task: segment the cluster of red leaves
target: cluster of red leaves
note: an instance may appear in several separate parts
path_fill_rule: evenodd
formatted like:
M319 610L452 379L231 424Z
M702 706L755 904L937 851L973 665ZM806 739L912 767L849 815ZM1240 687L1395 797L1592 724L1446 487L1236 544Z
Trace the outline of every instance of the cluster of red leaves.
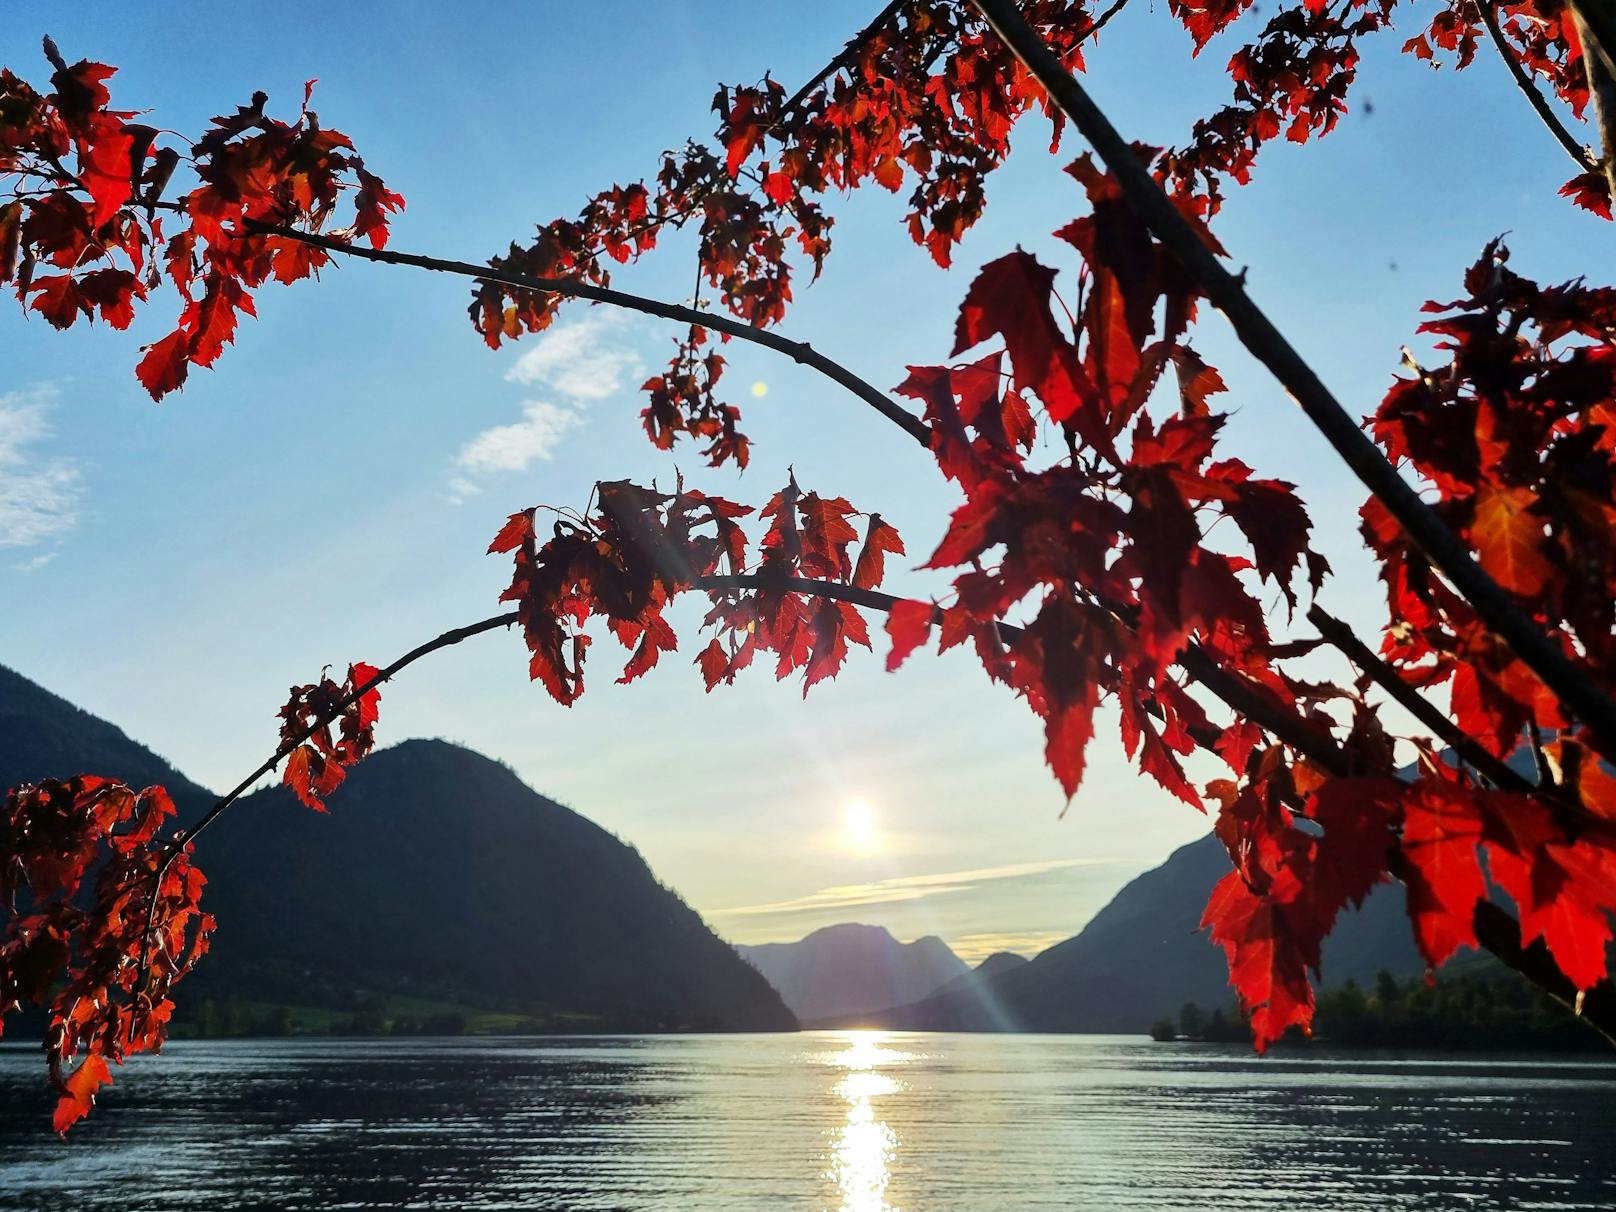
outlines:
M1206 214L1215 212L1223 203L1221 181L1226 178L1245 185L1262 145L1281 135L1297 144L1331 132L1347 109L1346 94L1355 80L1358 61L1357 39L1387 26L1396 0L1349 0L1339 5L1312 3L1282 8L1268 21L1255 41L1238 49L1226 67L1236 93L1232 104L1195 123L1190 144L1163 153L1156 166L1157 175L1181 196L1196 197ZM1198 51L1245 6L1218 4L1184 14Z
M849 548L861 538L851 519L859 514L847 500L801 492L793 476L760 513L770 520L755 567L748 567L747 540L738 520L753 514L752 508L681 486L669 494L623 482L598 484L595 508L586 515L557 514L549 536L540 542L534 508L511 515L488 551L514 555L513 578L501 601L514 602L530 654L530 673L560 703L570 706L582 692L585 655L592 639L582 628L597 616L631 654L619 683L642 676L678 645L666 610L681 592L705 588L714 596L704 624L718 633L697 658L709 691L720 681L730 682L760 651L775 655L777 678L802 669L805 689L839 671L850 641L869 648L868 628L852 602L808 593L804 582L871 590L884 578L884 554L904 551L895 529L870 514L856 563Z
M1363 509L1365 538L1381 562L1390 610L1381 652L1406 682L1423 690L1446 686L1458 730L1504 760L1530 735L1541 756L1540 784L1501 788L1445 763L1432 741L1411 737L1423 753L1419 777L1392 780L1389 749L1349 743L1353 765L1368 777L1324 779L1302 760L1243 789L1223 788L1219 830L1237 863L1208 906L1206 923L1229 954L1233 979L1249 1007L1259 1044L1312 1020L1313 994L1307 974L1338 911L1392 873L1405 884L1415 940L1433 968L1477 940L1477 905L1502 897L1519 916L1522 944L1540 943L1574 988L1586 991L1605 978L1616 903L1616 785L1608 740L1563 715L1558 701L1433 570L1374 498ZM1566 652L1599 685L1616 682L1612 597L1616 595L1616 344L1616 291L1576 282L1544 288L1511 272L1497 242L1465 274L1466 298L1425 308L1446 364L1398 379L1371 421L1371 432L1391 457L1414 471L1452 530L1468 540L1480 564L1562 643ZM1300 804L1310 827L1299 828L1290 807ZM1363 737L1370 717L1359 716L1353 731Z
M374 728L379 716L378 668L362 663L350 664L346 680L340 684L325 676L317 683L292 687L289 700L279 711L281 747L287 758L283 781L307 807L324 813L324 799L342 783L347 769L368 755L374 746Z
M738 429L739 409L718 400L715 390L726 361L714 348L703 352L711 337L703 325L691 325L684 339L676 342L676 352L666 373L649 378L642 386L650 401L641 414L647 434L658 449L670 450L680 433L709 443L703 453L711 466L719 466L732 459L744 471L750 460L750 442Z
M941 648L971 640L988 674L1011 685L1045 721L1048 761L1069 796L1079 787L1096 705L1114 693L1123 709L1124 742L1145 770L1175 794L1200 807L1179 758L1196 747L1190 731L1211 725L1171 670L1189 643L1291 704L1298 693L1272 666L1270 639L1254 582L1267 577L1289 598L1306 550L1310 523L1290 484L1256 477L1240 460L1213 457L1222 420L1206 403L1223 383L1184 340L1196 309L1196 290L1128 208L1115 182L1084 157L1071 170L1087 191L1093 211L1056 233L1083 257L1087 290L1074 325L1056 308L1055 273L1020 250L987 265L969 289L957 325L955 355L997 338L1004 347L963 366L914 368L900 391L922 401L939 463L967 496L927 567L970 567L954 581L955 600L938 612ZM1025 462L1033 431L1030 398L1064 431L1074 456L1037 470ZM893 614L894 664L928 636L932 617L908 609ZM1250 557L1209 547L1206 532L1218 518L1228 518L1247 540ZM1169 365L1179 372L1174 414L1156 420L1146 406ZM1032 620L1008 639L1000 621L1020 605ZM1238 772L1250 743L1234 746ZM1325 566L1315 558L1308 571L1317 580ZM1140 709L1141 701L1156 703L1157 716Z
M1448 363L1397 380L1372 418L1372 433L1394 461L1406 464L1430 490L1435 508L1470 545L1482 567L1553 633L1601 686L1616 683L1616 361L1616 290L1575 283L1543 288L1506 268L1507 252L1495 241L1465 275L1465 299L1428 305L1421 331L1436 335ZM1465 732L1502 757L1515 749L1524 728L1555 732L1567 725L1556 700L1431 569L1376 501L1363 507L1363 536L1381 561L1390 617L1383 650L1411 683L1425 687L1449 684L1456 721ZM1559 749L1593 747L1609 761L1616 753L1580 728L1556 739ZM1578 770L1596 771L1597 762L1573 761Z
M192 366L210 367L233 338L241 314L255 315L251 291L271 278L285 284L310 276L329 261L329 253L264 232L258 225L320 231L333 220L342 192L352 192L352 226L326 232L333 238L386 243L389 213L403 207L403 199L365 169L346 135L320 127L305 98L298 120L291 124L266 116L263 92L233 114L215 118L208 132L184 151L163 144L160 131L111 106L107 83L116 69L87 60L68 66L48 38L44 47L54 69L49 93L40 93L8 69L0 69L0 189L0 263L0 283L12 285L19 300L61 330L82 316L124 330L134 321L136 305L167 280L182 300L176 329L147 348L136 374L154 400L182 386ZM162 197L183 162L198 181L195 188L172 202Z
M205 878L191 863L188 845L158 837L175 807L162 787L135 790L109 779L83 775L69 780L19 786L7 795L1 840L0 894L9 914L0 951L0 1016L24 1005L49 1007L49 1024L44 1043L59 1099L52 1122L60 1133L89 1112L99 1087L112 1081L107 1061L162 1047L173 1005L168 993L206 951L214 920L198 908ZM82 1050L86 1058L69 1070Z

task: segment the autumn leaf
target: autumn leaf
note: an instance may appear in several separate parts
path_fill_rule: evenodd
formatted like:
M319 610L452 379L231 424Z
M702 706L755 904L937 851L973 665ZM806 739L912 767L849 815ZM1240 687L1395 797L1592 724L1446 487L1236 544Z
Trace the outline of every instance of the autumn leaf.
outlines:
M1503 587L1523 596L1541 594L1556 570L1543 554L1544 534L1543 520L1534 510L1538 497L1530 489L1484 486L1477 490L1471 532L1482 568Z
M1260 1053L1293 1026L1308 1027L1312 1021L1315 999L1302 954L1291 944L1282 910L1267 898L1254 894L1239 872L1230 872L1214 887L1200 924L1210 930L1210 940L1226 952L1231 982L1249 1016L1255 1049Z
M1476 904L1485 897L1486 889L1479 862L1482 823L1478 810L1462 788L1424 779L1403 796L1402 850L1410 865L1406 877L1408 910L1420 949L1430 967L1438 967L1461 947L1477 944L1472 918Z
M888 612L886 627L892 645L885 665L889 672L896 671L913 651L928 641L936 609L931 603L905 599L895 603Z
M525 510L510 515L507 521L497 534L487 549L487 554L496 554L514 551L521 546L524 541L534 538L533 510Z
M730 662L728 654L718 639L714 638L702 651L696 659L702 673L706 691L710 693L719 682L724 679L729 669Z
M1577 205L1607 220L1612 220L1612 203L1609 183L1603 173L1598 171L1590 171L1578 175L1563 185L1559 191L1560 195L1570 199Z
M883 521L879 513L872 513L869 518L865 536L852 577L852 585L861 588L872 589L880 585L884 578L884 553L905 554L904 546L896 529Z
M63 1091L55 1107L52 1120L54 1131L64 1136L70 1127L89 1113L94 1103L97 1092L101 1086L113 1083L110 1070L102 1056L91 1054L63 1082Z

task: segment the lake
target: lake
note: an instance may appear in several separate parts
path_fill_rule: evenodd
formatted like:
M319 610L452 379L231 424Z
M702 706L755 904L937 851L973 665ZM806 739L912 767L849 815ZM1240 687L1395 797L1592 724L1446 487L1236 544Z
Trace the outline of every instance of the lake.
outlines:
M133 1060L67 1145L50 1134L42 1063L35 1049L0 1047L0 1209L328 1208L333 1207L656 1209L1198 1209L1604 1209L1616 1204L1616 1066L1594 1060L1295 1052L1260 1060L1241 1048L1107 1037L826 1032L771 1036L257 1040L173 1043L163 1057Z

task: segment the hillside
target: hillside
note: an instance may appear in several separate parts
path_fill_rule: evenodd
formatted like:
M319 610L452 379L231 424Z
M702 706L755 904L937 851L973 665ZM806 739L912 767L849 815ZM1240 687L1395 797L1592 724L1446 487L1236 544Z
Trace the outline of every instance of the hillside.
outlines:
M637 852L580 815L533 792L503 766L468 750L439 741L410 741L376 753L353 770L323 816L303 808L280 787L254 793L225 814L199 843L198 862L210 878L205 904L220 920L213 951L194 976L187 998L234 996L264 1002L343 1006L362 990L531 1008L535 1016L602 1030L790 1030L796 1021L774 991L653 874ZM180 802L182 819L192 819L210 797L112 725L88 715L9 670L0 668L0 785L85 771L168 785Z
M938 937L926 936L904 945L882 927L848 923L822 928L795 942L736 947L737 952L767 978L800 1020L804 1021L829 1018L902 1005L919 1000L970 970Z

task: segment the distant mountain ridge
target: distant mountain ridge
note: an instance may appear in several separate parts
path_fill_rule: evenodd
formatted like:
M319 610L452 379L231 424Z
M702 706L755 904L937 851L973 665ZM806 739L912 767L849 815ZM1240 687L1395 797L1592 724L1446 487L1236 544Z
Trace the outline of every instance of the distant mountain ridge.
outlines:
M324 816L304 809L281 787L257 792L238 803L199 842L198 862L210 879L204 903L221 921L212 952L181 990L181 1002L225 994L278 1003L326 1005L360 990L452 998L461 995L527 1007L583 1028L622 1030L791 1030L798 1024L778 995L672 891L662 886L636 851L583 817L531 791L505 766L442 741L408 741L376 753L352 770ZM0 786L89 772L170 788L184 820L194 820L213 797L113 726L80 710L12 671L0 666Z
M798 1018L804 1022L890 1008L919 1000L971 970L939 937L925 936L905 945L883 927L846 922L818 930L795 942L736 946L737 953L767 978Z
M1224 956L1198 927L1212 886L1231 869L1227 853L1214 835L1175 850L1164 864L1131 880L1077 935L1042 952L1030 962L970 984L944 990L905 1006L859 1019L868 1025L911 1030L1078 1032L1143 1032L1153 1020L1191 1000L1206 1008L1233 1005ZM1334 985L1351 978L1367 984L1381 968L1400 974L1422 971L1424 964L1412 941L1400 886L1384 885L1374 891L1360 910L1344 912L1323 948L1323 978Z

